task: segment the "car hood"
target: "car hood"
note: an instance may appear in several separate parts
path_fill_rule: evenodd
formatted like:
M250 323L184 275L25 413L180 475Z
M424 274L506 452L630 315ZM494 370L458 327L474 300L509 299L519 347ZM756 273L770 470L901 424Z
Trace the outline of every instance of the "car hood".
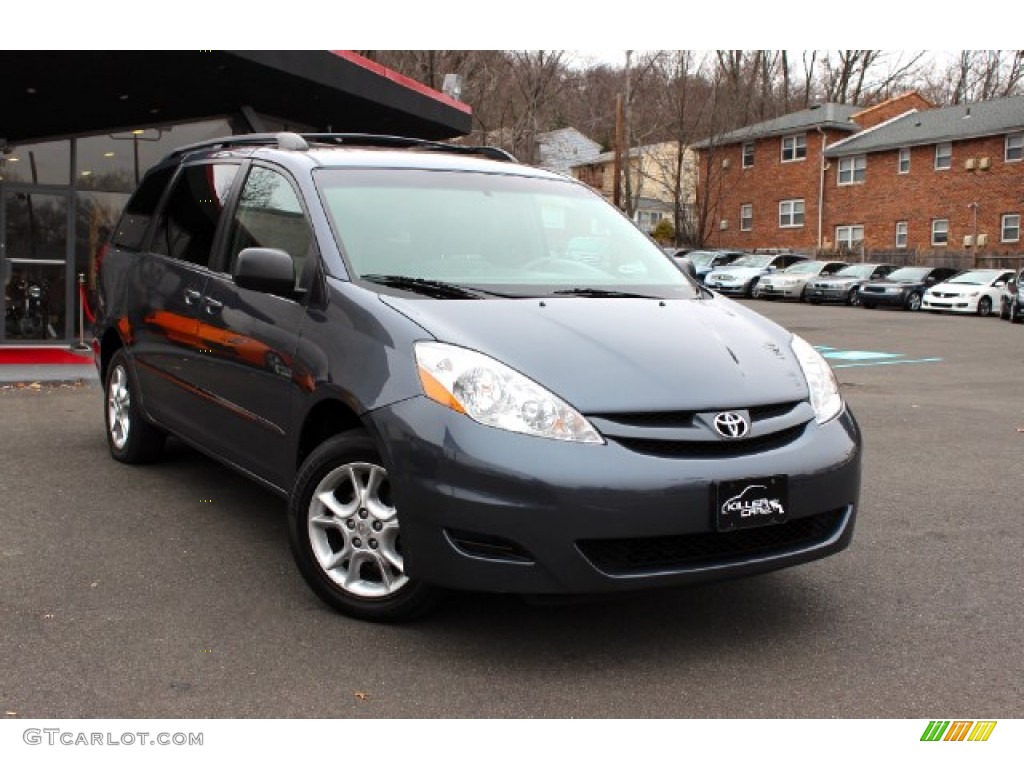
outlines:
M692 300L565 298L502 300L423 300L381 295L380 300L415 322L436 340L477 350L507 364L588 414L736 408L807 399L807 382L791 348L789 332L739 304L723 298Z
M891 280L873 280L875 281L870 281L865 284L866 287L879 287L886 288L890 287L909 288L921 287L925 285L924 281L914 280L901 281Z
M713 268L712 273L726 274L741 277L759 275L768 271L768 267L734 267L727 265Z
M842 277L844 278L827 277L825 278L815 278L813 282L817 285L843 286L866 282L866 278Z
M931 287L928 292L935 292L950 293L960 295L964 295L976 292L992 290L992 287L986 284L977 285L975 284L953 284L941 283Z

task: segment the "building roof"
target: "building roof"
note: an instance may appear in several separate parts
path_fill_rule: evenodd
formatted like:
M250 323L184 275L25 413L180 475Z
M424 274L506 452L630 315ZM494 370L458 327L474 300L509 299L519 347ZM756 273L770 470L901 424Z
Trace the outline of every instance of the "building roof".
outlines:
M573 165L588 164L601 153L601 145L574 128L569 127L539 134L536 138L538 145L540 167L565 173Z
M713 145L718 146L774 136L780 136L806 129L819 127L856 132L860 128L850 120L853 115L863 111L863 107L836 103L826 103L817 105L770 120L741 128L694 144L694 149L707 149Z
M828 147L825 153L828 157L888 150L902 147L991 136L1024 130L1024 96L1007 98L950 107L908 112L873 129L845 139Z
M349 51L99 51L0 50L0 70L3 74L3 110L0 116L0 137L11 143L84 133L144 127L238 112L242 108L326 130L402 135L428 139L445 139L470 133L473 113L469 106Z

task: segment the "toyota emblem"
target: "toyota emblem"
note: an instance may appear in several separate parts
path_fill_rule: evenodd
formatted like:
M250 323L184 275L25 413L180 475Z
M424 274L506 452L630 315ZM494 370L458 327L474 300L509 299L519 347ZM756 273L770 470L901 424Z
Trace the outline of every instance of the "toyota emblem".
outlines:
M750 425L746 417L739 413L735 412L720 412L714 418L713 423L717 432L724 437L732 439L744 437L749 431Z

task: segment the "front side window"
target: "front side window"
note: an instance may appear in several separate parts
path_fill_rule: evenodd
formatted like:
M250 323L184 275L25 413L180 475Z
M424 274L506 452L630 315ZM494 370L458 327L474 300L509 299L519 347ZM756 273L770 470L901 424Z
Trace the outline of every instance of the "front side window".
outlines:
M1002 216L1001 233L1001 242L1019 242L1020 236L1021 216L1018 214L1007 214Z
M842 158L839 160L838 185L846 185L864 182L866 171L866 156L862 155L855 157Z
M864 237L864 229L863 225L846 225L836 227L836 243L838 247L852 250L860 247Z
M1013 134L1006 136L1005 149L1005 162L1016 162L1024 159L1024 132Z
M783 137L782 142L782 162L788 162L805 159L807 151L805 134Z
M801 198L797 200L791 200L781 201L779 205L779 228L798 227L803 226L804 222L804 202Z
M947 219L934 219L932 222L932 234L931 243L935 246L944 246L948 244L949 231Z
M952 144L949 142L944 142L936 145L934 167L937 170L949 169L952 165Z
M752 142L745 142L742 147L742 167L746 168L754 166L755 142L751 141Z
M910 167L910 148L900 148L898 155L898 174L905 174L909 173Z
M908 242L908 222L904 221L896 223L896 228L895 247L902 249L906 249Z
M217 163L186 166L179 174L158 222L152 245L153 252L191 263L202 265L208 265L215 234L226 202L239 167L234 164Z
M114 232L112 239L114 246L135 250L141 248L143 239L153 216L174 171L174 167L167 167L154 171L147 175L138 189L131 197Z
M301 280L306 259L311 256L313 240L310 226L297 195L288 178L276 171L256 165L248 175L241 193L228 240L229 244L230 272L239 252L245 248L253 247L274 248L287 252L293 259L297 281Z
M741 231L751 231L753 227L753 208L752 204L741 205L740 216L740 227Z

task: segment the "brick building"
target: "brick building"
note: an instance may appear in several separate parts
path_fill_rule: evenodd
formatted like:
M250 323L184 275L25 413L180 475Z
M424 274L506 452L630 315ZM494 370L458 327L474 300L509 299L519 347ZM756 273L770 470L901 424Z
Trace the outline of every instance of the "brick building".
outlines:
M1024 201L1024 96L936 109L919 95L911 92L868 109L828 103L698 143L701 197L706 210L705 243L710 246L734 248L775 247L805 251L851 251L858 254L883 254L909 262L1011 257L1024 253L1020 232Z

